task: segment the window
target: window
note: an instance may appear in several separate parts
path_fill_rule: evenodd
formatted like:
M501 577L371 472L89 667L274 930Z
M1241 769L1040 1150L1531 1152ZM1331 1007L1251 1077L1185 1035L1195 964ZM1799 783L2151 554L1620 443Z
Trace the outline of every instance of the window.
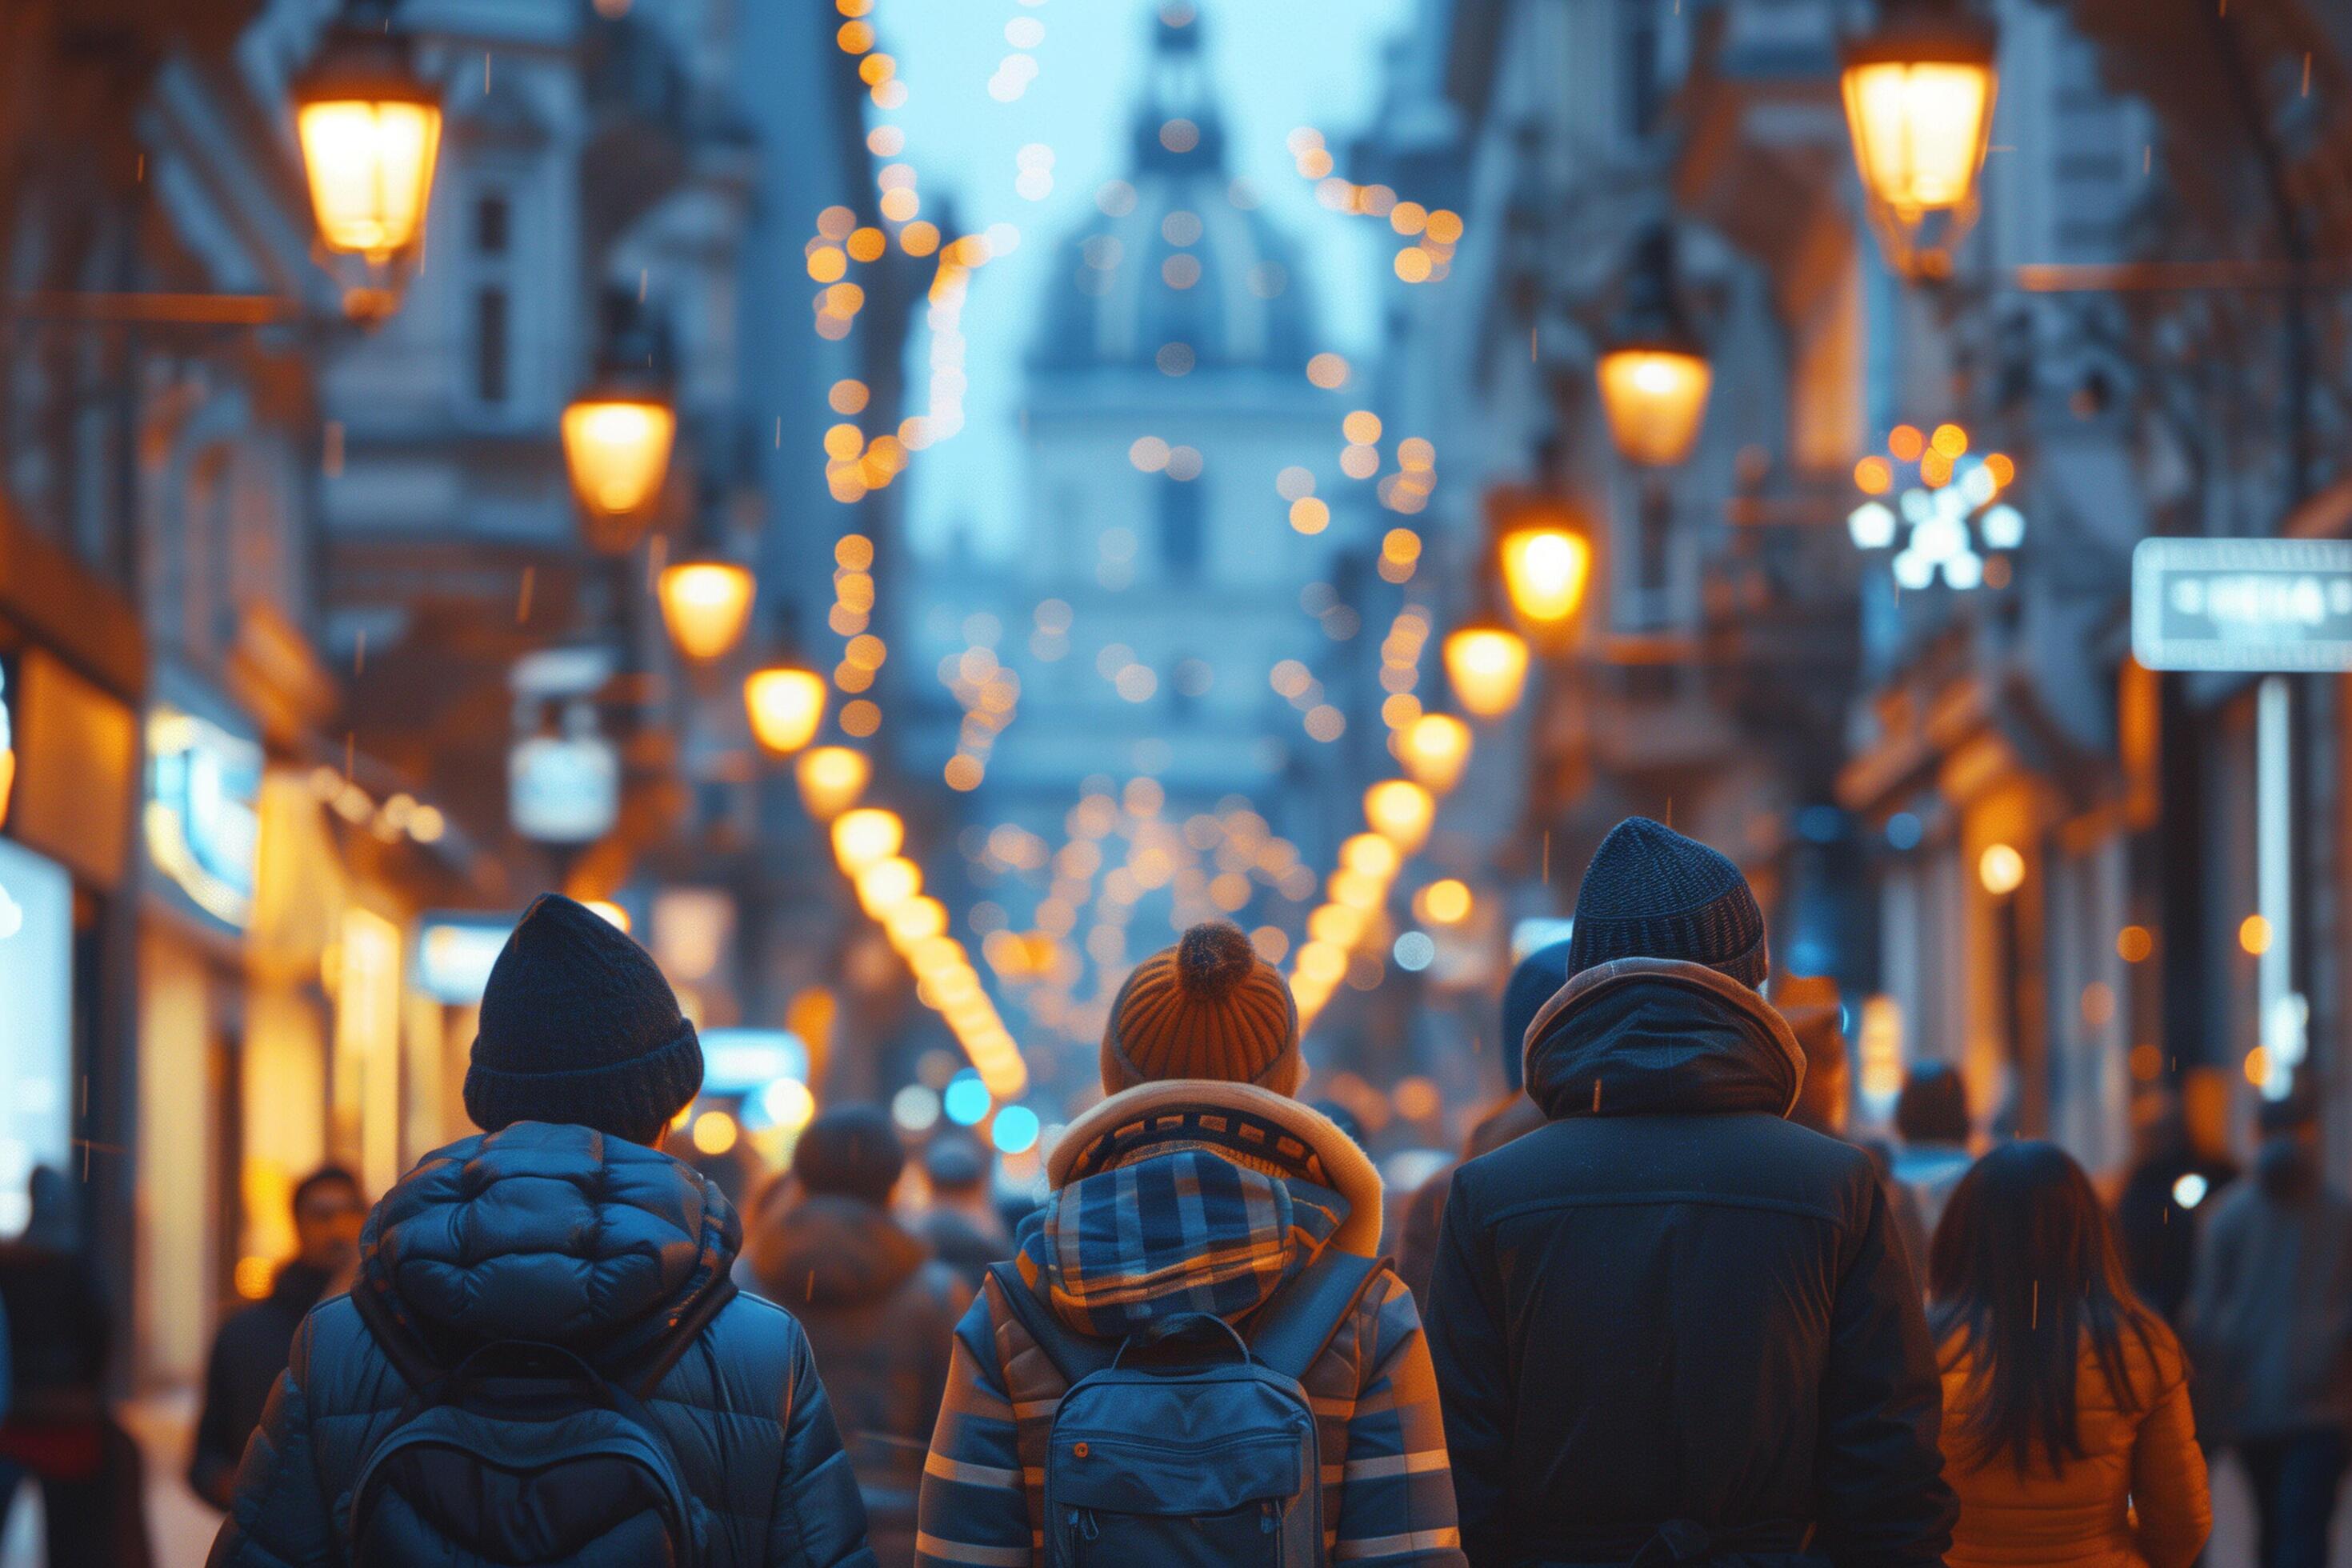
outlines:
M485 256L503 256L509 251L510 205L502 194L488 194L478 198L475 208L474 243L477 253Z
M477 397L485 404L503 404L509 395L509 297L503 287L487 287L477 291L475 315L475 378Z
M1206 542L1203 488L1199 481L1181 481L1162 476L1159 497L1159 524L1162 562L1171 572L1185 577L1197 576L1204 558Z

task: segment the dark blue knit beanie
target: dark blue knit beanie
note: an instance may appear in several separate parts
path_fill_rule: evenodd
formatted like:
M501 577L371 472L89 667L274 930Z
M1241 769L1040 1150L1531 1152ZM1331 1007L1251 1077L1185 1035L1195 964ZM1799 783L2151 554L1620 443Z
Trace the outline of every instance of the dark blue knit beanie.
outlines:
M670 985L648 954L632 939L581 903L551 892L532 902L510 935L488 980L463 1093L467 1114L487 1132L522 1120L579 1125L640 1141L656 1133L699 1093L704 1065L696 1030L681 1015Z
M1532 951L1518 962L1508 978L1503 998L1501 1053L1507 1085L1514 1092L1523 1087L1525 1034L1542 1006L1565 984L1571 972L1571 941L1562 940Z
M1567 963L1571 974L1626 956L1675 959L1701 963L1759 989L1769 973L1763 916L1742 873L1727 857L1651 819L1629 816L1612 830L1594 855L1580 888Z

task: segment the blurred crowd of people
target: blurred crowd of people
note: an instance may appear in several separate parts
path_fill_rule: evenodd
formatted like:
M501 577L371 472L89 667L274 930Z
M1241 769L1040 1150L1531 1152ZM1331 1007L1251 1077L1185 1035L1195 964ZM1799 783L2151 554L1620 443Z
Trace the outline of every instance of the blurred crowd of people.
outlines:
M1985 1138L1950 1068L1915 1065L1883 1139L1854 1133L1835 988L1769 974L1762 915L1735 866L1705 847L1637 817L1611 836L1583 880L1572 937L1522 959L1500 998L1511 1081L1451 1162L1409 1194L1389 1194L1353 1130L1297 1098L1307 1075L1288 987L1231 926L1199 926L1128 977L1101 1048L1104 1097L1050 1151L1043 1199L1003 1182L989 1147L959 1127L915 1138L871 1105L829 1107L740 1206L660 1143L701 1080L694 1037L649 959L591 912L551 895L524 916L493 974L466 1098L484 1133L429 1157L373 1206L349 1171L322 1168L293 1191L297 1255L217 1333L187 1483L226 1515L215 1563L633 1562L683 1531L697 1561L863 1565L1241 1560L1233 1542L1357 1563L2190 1566L2210 1532L2208 1455L2233 1452L2253 1490L2263 1568L2320 1568L2352 1449L2352 1205L2323 1178L2307 1100L2264 1101L2252 1169L2242 1173L2173 1100L2147 1100L2114 1202L2056 1145ZM138 1450L107 1412L105 1312L78 1246L70 1183L43 1172L26 1235L0 1248L1 1368L0 1511L26 1480L42 1488L53 1563L144 1563ZM1298 1395L1305 1479L1256 1435L1160 1432L1134 1366L1229 1394L1232 1376L1198 1372L1211 1321ZM554 1411L598 1437L549 1456L510 1392L571 1382L595 1398Z

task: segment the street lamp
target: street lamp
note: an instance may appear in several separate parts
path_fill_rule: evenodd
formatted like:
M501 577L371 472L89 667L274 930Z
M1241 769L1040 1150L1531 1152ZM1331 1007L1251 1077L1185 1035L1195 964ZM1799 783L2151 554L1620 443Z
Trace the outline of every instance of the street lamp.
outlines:
M1891 266L1910 277L1948 277L1953 246L1975 219L1977 179L1985 155L1998 85L1993 26L1964 11L1957 0L1889 0L1877 29L1849 41L1843 57L1842 87L1851 138L1871 212Z
M1443 657L1454 695L1461 707L1476 717L1492 719L1507 712L1519 701L1528 669L1529 655L1526 640L1517 633L1489 619L1466 623L1447 636L1443 646Z
M823 822L835 818L858 799L870 777L871 764L863 753L844 746L822 746L801 752L794 769L803 805L812 818Z
M1368 788L1364 799L1365 817L1372 829L1393 843L1401 857L1410 857L1426 842L1434 817L1434 799L1427 789L1411 780L1399 778L1381 781Z
M442 121L439 90L417 75L403 37L390 30L395 0L348 0L310 66L291 85L298 138L320 239L332 251L362 255L379 267L412 247L422 232L429 200Z
M751 728L760 743L772 754L782 755L800 750L813 739L824 713L826 689L822 678L809 671L784 666L758 670L745 679L744 697Z
M1472 748L1472 734L1467 725L1456 716L1437 712L1424 712L1401 733L1399 752L1412 778L1433 795L1449 793L1458 783L1465 768Z
M1500 542L1502 576L1514 609L1523 621L1550 633L1563 629L1580 605L1590 573L1591 546L1583 531L1567 525L1565 510L1542 514L1507 529Z
M1685 460L1696 440L1711 388L1712 368L1702 345L1686 322L1674 288L1674 234L1664 224L1649 228L1637 245L1622 309L1609 333L1595 372L1613 443L1626 460L1647 467L1671 467Z
M667 479L677 431L677 413L660 366L661 341L637 299L628 292L607 295L605 348L595 377L564 409L559 425L567 467L576 496L588 521L591 545L607 553L619 553L633 546Z
M756 594L756 581L750 570L737 563L711 561L696 561L669 564L659 575L657 594L665 624L675 645L687 658L706 663L722 657L737 646L749 621Z

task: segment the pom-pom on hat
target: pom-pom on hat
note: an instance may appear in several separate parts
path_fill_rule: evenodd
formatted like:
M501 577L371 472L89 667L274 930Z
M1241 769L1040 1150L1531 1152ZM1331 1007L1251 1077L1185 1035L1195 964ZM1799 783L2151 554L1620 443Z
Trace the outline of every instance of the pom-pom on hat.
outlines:
M463 1093L467 1114L487 1132L522 1120L582 1125L632 1141L651 1138L699 1092L704 1065L696 1030L681 1014L670 986L650 956L635 942L583 904L551 892L534 900L510 934L487 982Z
M1254 1084L1285 1095L1295 1094L1304 1076L1295 1002L1283 976L1258 957L1244 932L1228 921L1193 925L1176 944L1148 958L1129 974L1114 1001L1099 1055L1105 1092L1117 1093L1143 1082L1191 1079Z

